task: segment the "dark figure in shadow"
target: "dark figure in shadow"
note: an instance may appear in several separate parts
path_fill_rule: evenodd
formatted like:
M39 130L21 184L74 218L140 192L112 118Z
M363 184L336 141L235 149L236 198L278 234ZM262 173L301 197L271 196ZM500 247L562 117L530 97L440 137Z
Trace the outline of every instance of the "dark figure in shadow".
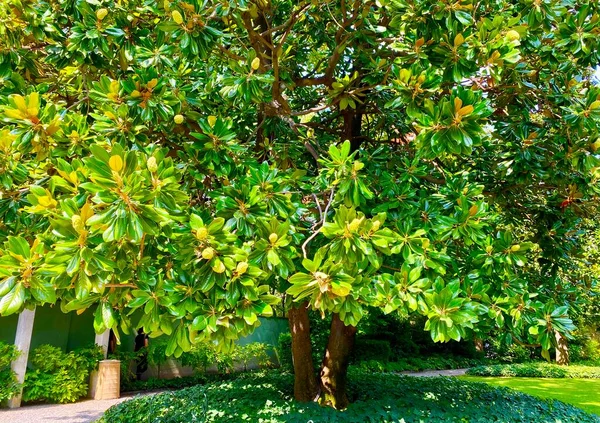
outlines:
M148 368L147 350L148 344L148 336L144 332L143 328L138 329L138 334L135 339L135 346L134 351L139 352L137 360L137 365L136 372L137 380L141 380L142 375Z

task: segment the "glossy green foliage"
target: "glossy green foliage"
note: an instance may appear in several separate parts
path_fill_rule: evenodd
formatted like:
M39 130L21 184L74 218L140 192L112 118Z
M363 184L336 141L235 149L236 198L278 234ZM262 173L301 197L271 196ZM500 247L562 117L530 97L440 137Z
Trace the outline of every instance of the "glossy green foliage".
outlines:
M346 324L358 325L368 307L379 307L387 313L424 316L433 341L446 342L498 330L507 339L553 348L556 331L568 334L575 328L569 317L570 307L587 287L579 282L571 258L577 255L586 232L580 219L594 215L600 188L600 90L592 78L598 59L598 2L589 1L462 1L451 7L429 0L300 1L282 0L149 2L145 1L6 0L0 4L0 246L0 315L14 314L31 305L59 302L63 311L95 310L94 327L99 332L112 328L117 335L141 326L152 336L169 335L165 353L179 357L199 342L215 341L226 350L259 325L259 316L270 316L297 301L307 301L321 316L337 312Z
M134 423L157 419L166 422L188 421L195 418L210 422L224 422L237 420L241 417L251 421L303 423L308 420L334 422L369 422L388 423L397 422L416 423L424 421L447 422L507 422L516 423L553 422L591 423L598 422L600 418L558 401L543 400L510 390L493 388L481 383L471 383L452 378L413 378L394 375L378 375L358 373L350 380L350 394L355 400L343 414L319 405L290 402L290 380L288 375L251 375L222 383L217 383L185 389L174 393L166 393L144 397L120 404L108 410L100 422L105 423Z
M7 344L3 342L0 342L0 407L4 405L6 401L13 397L19 390L20 386L17 381L15 373L12 370L10 366L12 361L18 357L19 352L14 345Z
M27 372L23 389L23 400L32 402L67 403L76 401L88 394L88 385L90 372L96 369L99 361L103 358L102 350L97 346L81 349L66 353L59 348L48 345L42 345L33 351L30 359L33 370Z

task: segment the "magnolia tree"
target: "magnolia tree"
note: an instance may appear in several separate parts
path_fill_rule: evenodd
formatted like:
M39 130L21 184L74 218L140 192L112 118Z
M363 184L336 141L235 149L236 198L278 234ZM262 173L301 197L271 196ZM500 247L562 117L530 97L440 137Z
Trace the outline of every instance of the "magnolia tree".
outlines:
M296 399L346 407L345 379L354 336L367 307L380 307L387 313L422 314L432 338L440 342L483 336L492 329L519 343L541 345L545 354L572 330L561 267L576 249L579 218L589 213L599 192L600 90L591 83L600 45L599 9L596 1L548 0L483 1L325 0L320 1L256 0L206 1L7 0L0 3L0 315L10 315L37 304L58 303L65 312L95 309L95 330L129 331L138 326L153 336L169 335L168 354L180 355L195 343L210 340L226 348L259 325L259 318L283 309L291 325ZM309 308L332 317L329 341L319 371L311 359ZM141 309L140 321L129 316Z

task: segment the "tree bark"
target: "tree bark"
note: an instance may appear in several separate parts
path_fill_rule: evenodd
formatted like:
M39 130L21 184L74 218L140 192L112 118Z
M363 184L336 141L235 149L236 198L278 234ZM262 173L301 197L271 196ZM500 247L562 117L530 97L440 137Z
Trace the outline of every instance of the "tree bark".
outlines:
M559 332L555 332L556 342L557 342L556 353L556 363L560 365L569 365L569 357L568 342L566 338L561 334Z
M331 406L337 409L342 409L346 408L349 402L346 391L347 377L347 371L357 329L353 326L344 324L336 312L332 319L330 335L327 347L325 353L320 374L321 384L321 399L323 404Z
M363 114L358 110L353 110L345 110L343 114L344 122L341 138L342 141L350 140L351 147L351 151L353 152L357 151L360 147L362 143L361 135L362 129L362 120Z
M292 356L294 371L294 395L296 400L303 402L314 401L318 394L318 387L312 355L312 349L310 337L310 325L307 307L309 303L305 302L298 305L294 304L288 312L288 318L290 330L292 338Z
M473 341L474 342L475 350L480 353L484 353L485 351L484 344L483 340L477 337L475 337Z

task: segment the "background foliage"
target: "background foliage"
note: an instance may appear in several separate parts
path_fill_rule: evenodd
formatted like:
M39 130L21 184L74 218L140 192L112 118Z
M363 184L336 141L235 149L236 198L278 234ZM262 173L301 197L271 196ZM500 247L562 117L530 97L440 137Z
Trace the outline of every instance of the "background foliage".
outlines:
M91 371L97 369L99 360L104 356L101 348L96 346L87 348L83 348L67 353L63 352L60 348L49 345L43 345L33 350L30 360L32 368L27 371L23 390L23 402L38 402L63 403L74 402L88 395L89 376Z
M594 1L462 1L450 7L434 1L320 1L262 0L163 2L96 0L7 0L0 5L0 315L16 313L30 305L57 302L65 312L95 308L95 330L129 331L138 326L154 336L169 335L166 353L180 356L198 342L216 339L225 349L259 324L258 317L273 315L275 305L304 301L323 316L336 312L346 324L357 325L371 305L402 316L421 314L432 339L441 342L488 334L494 328L510 341L539 345L547 358L557 332L568 334L574 327L568 315L590 285L573 270L583 235L589 232L582 219L595 215L600 175L599 145L600 91L592 76L598 61L598 3ZM131 322L130 313L141 308L142 320Z
M17 381L16 376L10 367L12 361L18 357L19 352L15 346L0 341L0 405L4 405L5 402L11 398L18 392L20 387Z

